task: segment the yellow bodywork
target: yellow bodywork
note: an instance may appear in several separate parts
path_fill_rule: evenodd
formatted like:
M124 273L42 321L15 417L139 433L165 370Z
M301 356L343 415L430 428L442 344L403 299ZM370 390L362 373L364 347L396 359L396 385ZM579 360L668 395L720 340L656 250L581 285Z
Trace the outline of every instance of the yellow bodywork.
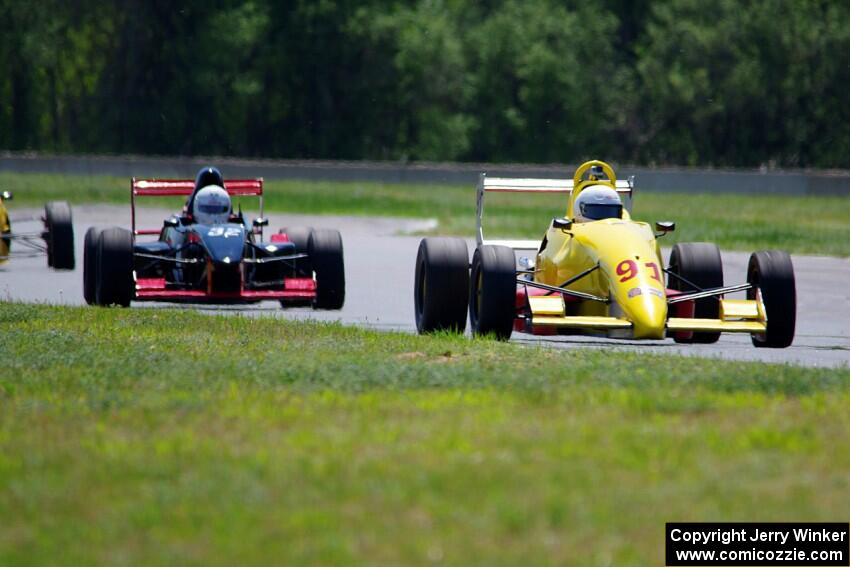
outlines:
M10 240L2 237L2 235L11 233L11 228L8 213L4 200L0 197L0 263L3 263L7 261L10 249Z
M753 300L721 300L721 318L716 320L677 318L668 318L668 307L662 257L653 229L649 224L632 220L624 208L622 217L586 222L573 222L569 229L550 226L536 258L533 280L551 286L561 286L569 279L598 265L598 269L569 285L568 289L610 299L609 304L591 300L567 302L558 294L528 298L532 325L594 331L611 336L640 339L663 339L668 331L764 332L766 325L763 309ZM576 199L583 189L591 185L607 185L616 190L616 178L612 168L604 162L589 161L578 168L566 212L568 219L575 219L574 206ZM609 179L597 179L592 175L585 177L594 165L600 167Z

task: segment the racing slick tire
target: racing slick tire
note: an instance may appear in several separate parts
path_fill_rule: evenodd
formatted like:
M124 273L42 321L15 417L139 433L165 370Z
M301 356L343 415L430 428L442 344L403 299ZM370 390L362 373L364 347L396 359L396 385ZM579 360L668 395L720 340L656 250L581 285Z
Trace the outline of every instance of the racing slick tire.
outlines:
M747 282L754 286L747 291L747 298L761 301L766 315L767 328L765 333L751 335L752 342L755 347L772 348L784 348L790 346L794 339L796 320L796 291L794 271L790 256L787 252L774 250L756 252L751 255L748 266Z
M49 267L61 270L73 270L75 266L75 260L74 239L71 209L68 203L63 201L49 202L45 205L45 238L47 246L47 262Z
M483 245L477 248L473 256L471 272L471 285L469 307L470 322L473 334L481 336L491 334L499 340L508 340L512 333L515 316L516 278L516 261L513 249L506 246Z
M308 254L309 240L313 229L308 227L294 227L290 228L281 228L277 233L286 235L291 243L295 245L297 253L301 253ZM294 261L297 275L301 277L312 277L313 268L309 256L305 258L301 258Z
M700 289L708 289L722 287L724 282L722 262L719 248L714 243L680 243L675 245L672 250L668 267L669 271L680 276ZM718 319L720 315L720 303L718 297L710 297L695 300L694 318ZM720 336L720 332L693 332L690 336L677 334L673 336L676 343L697 343L708 344L717 342ZM693 286L673 276L668 276L668 288L685 292L690 291L697 291Z
M86 303L90 305L96 304L97 294L97 263L98 241L102 228L92 226L87 231L84 238L83 263L83 293Z
M103 306L114 305L125 307L129 306L134 294L133 267L133 238L129 230L115 227L102 230L97 240L96 303Z
M436 237L422 239L418 250L415 268L414 301L416 326L420 334L442 331L446 331L462 333L466 328L467 309L469 289L469 256L465 240L458 238Z
M315 275L317 288L314 309L341 309L345 299L345 280L343 246L341 235L337 230L329 229L315 229L310 232L307 252Z

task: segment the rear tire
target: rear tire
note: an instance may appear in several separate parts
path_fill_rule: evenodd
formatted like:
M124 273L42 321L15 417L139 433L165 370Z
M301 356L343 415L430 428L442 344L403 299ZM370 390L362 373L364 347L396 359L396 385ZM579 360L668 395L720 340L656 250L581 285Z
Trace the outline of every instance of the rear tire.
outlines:
M107 228L101 232L97 241L97 275L96 296L98 305L118 305L127 308L134 296L133 267L133 239L130 231L120 228Z
M83 277L83 292L86 303L90 305L96 304L97 294L97 283L98 279L97 266L98 241L102 228L92 226L87 231L84 238Z
M747 299L761 299L767 318L767 329L765 333L751 335L753 346L763 348L784 348L791 345L794 338L796 322L796 291L794 271L790 256L784 251L772 250L768 251L759 251L752 254L749 261L747 281L755 287L747 291Z
M465 330L469 289L469 258L466 242L461 238L433 237L423 239L420 243L416 261L414 289L415 319L419 334L446 331L461 333Z
M478 336L491 334L500 340L508 340L511 335L516 314L515 302L516 292L516 261L513 249L505 246L483 245L476 249L473 258L471 276L471 285L469 307L470 320L473 334Z
M278 234L285 234L290 242L294 243L298 252L307 253L310 235L313 231L313 229L309 227L291 227L289 228L281 228L278 232Z
M719 288L723 286L723 272L722 261L719 248L714 243L680 243L673 246L668 267L669 271L679 275L701 289ZM720 304L718 296L695 300L694 318L718 319L720 315ZM717 342L720 336L720 332L693 332L690 338L675 335L674 340L679 343L697 343L708 344ZM673 276L668 276L668 288L685 292L697 291L693 286Z
M71 208L67 202L48 202L45 206L45 218L47 253L48 266L61 270L73 270L75 266L75 260L74 239Z
M293 227L291 228L283 228L279 230L279 234L286 234L289 240L295 245L297 253L301 253L308 254L310 236L314 229L307 227ZM295 260L294 263L298 277L312 277L313 268L309 257Z
M317 287L316 300L313 306L318 309L339 309L343 307L345 296L345 280L343 246L341 235L338 231L330 229L317 229L311 231L308 243L308 253L310 262L316 278Z

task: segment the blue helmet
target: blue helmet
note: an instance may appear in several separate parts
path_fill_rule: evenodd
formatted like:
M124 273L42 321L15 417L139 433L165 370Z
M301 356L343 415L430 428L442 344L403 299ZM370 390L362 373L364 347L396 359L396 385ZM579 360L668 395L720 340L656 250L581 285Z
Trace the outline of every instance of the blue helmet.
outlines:
M221 173L216 167L204 167L197 174L195 182L195 192L204 187L212 185L222 187L224 187L224 181Z

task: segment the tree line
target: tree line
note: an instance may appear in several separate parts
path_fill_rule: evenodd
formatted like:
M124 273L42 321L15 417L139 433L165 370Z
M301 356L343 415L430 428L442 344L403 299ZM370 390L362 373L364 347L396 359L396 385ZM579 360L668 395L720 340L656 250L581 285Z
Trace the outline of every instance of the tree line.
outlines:
M850 2L813 0L301 0L0 0L0 148L82 153L207 154L292 158L549 162L575 162L590 156L631 163L733 166L850 167Z

